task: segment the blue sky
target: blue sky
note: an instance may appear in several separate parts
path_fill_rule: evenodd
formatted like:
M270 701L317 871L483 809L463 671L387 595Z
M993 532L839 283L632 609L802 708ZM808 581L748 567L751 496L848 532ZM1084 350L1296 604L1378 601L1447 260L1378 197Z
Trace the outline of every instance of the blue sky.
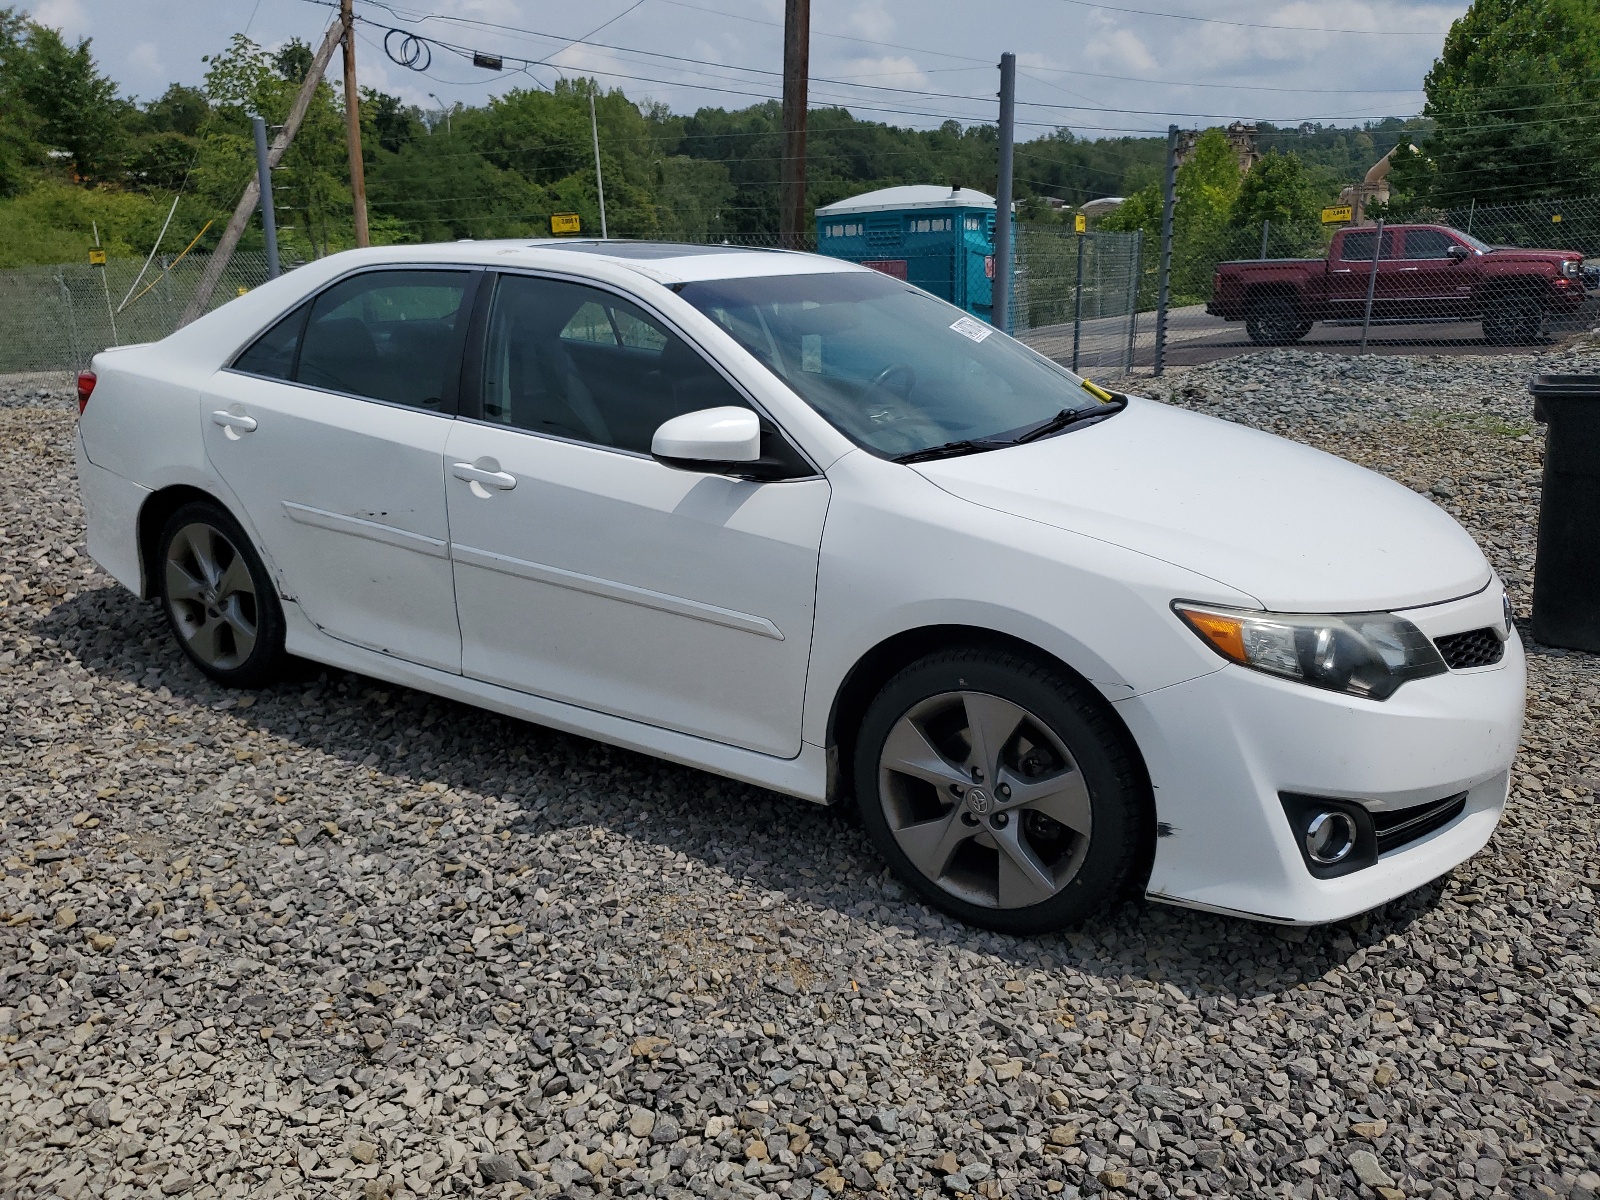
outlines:
M1241 118L1347 124L1384 115L1411 115L1422 106L1421 81L1466 1L1348 0L1338 5L1217 0L1004 0L813 0L812 104L843 104L861 117L926 128L951 117L966 123L994 120L998 56L1007 49L1019 55L1019 137L1062 125L1088 137L1159 132L1171 121L1190 128ZM360 80L423 106L476 102L514 87L548 84L561 74L591 74L637 100L656 99L681 112L709 104L735 108L780 94L782 0L387 0L357 0L363 27L358 51ZM126 92L148 100L172 81L197 83L206 70L200 56L218 51L240 30L269 47L296 36L314 44L333 10L314 0L24 0L19 7L74 37L93 37L97 59ZM449 43L543 64L495 73L438 48L426 74L396 66L384 53L384 27L413 30Z

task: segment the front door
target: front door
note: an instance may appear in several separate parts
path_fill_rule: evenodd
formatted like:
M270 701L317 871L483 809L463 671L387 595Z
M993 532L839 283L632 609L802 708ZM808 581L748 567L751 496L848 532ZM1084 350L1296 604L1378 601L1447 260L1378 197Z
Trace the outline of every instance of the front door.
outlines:
M335 638L423 665L460 672L460 641L448 547L444 460L459 377L460 347L473 271L374 270L338 282L264 335L233 364L214 376L203 400L207 455L250 518L285 592L319 628Z
M510 274L500 277L487 325L476 408L451 430L446 457L449 520L465 675L579 706L786 758L799 753L801 712L811 640L817 565L829 486L783 444L763 451L793 454L799 478L764 483L669 468L648 456L650 438L658 424L680 413L749 402L712 365L657 318L615 294L574 283Z
M1471 258L1459 259L1449 257L1451 247L1467 248L1443 229L1415 228L1404 229L1398 283L1404 315L1432 318L1458 318L1466 316L1472 308L1475 272Z

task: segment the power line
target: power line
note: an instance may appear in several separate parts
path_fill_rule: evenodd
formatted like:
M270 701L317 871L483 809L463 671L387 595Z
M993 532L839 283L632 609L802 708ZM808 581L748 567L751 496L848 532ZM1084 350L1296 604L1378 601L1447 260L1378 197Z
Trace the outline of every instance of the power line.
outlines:
M1357 29L1270 24L1129 8L1086 0L1058 0L1058 2L1079 7L1117 13L1241 28L1278 31L1324 33L1345 35L1443 37L1446 31L1422 30Z

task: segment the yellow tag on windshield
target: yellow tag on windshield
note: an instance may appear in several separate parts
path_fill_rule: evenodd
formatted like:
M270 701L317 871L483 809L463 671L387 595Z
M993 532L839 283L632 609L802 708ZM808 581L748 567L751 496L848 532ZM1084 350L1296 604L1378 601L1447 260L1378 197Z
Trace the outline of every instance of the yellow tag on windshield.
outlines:
M1087 379L1083 379L1081 383L1082 388L1087 391L1102 403L1108 403L1114 399L1113 394Z

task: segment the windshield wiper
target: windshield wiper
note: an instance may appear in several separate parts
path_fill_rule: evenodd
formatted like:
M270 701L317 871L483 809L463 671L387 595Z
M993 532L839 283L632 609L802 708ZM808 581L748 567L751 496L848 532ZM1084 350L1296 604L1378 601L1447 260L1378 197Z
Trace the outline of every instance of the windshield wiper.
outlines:
M890 461L902 464L908 464L956 456L999 448L1013 444L1011 440L975 439L961 439L892 457Z
M1112 415L1127 407L1128 402L1125 396L1115 395L1111 399L1087 409L1064 409L1055 416L1014 437L1008 444L1021 444L1031 442L1063 431L1075 425L1091 420Z

